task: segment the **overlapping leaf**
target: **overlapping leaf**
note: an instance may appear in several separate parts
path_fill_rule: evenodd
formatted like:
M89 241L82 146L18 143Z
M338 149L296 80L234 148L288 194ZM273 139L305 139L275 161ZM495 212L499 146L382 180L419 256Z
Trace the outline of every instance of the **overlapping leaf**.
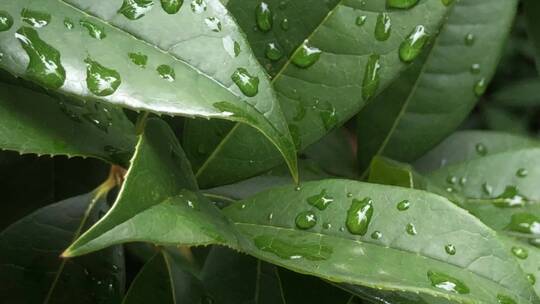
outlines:
M528 31L530 38L534 44L536 49L536 61L539 72L540 72L540 18L539 20L540 12L540 5L538 1L530 0L525 1L525 7L524 11L526 15L527 19Z

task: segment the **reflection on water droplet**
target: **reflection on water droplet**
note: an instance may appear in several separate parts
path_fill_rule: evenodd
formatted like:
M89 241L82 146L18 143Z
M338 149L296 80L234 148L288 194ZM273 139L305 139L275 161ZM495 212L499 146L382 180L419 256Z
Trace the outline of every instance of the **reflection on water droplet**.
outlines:
M470 291L468 287L464 283L457 279L446 274L432 271L428 271L427 275L430 281L432 286L449 292L461 294L468 294Z
M457 177L455 176L449 175L451 176L448 176L446 180L447 182L448 183L452 185L456 184L457 182Z
M528 256L528 252L525 248L514 246L511 250L514 256L515 256L520 259L526 259Z
M74 28L74 24L72 20L68 18L65 18L64 21L64 26L69 30L73 29Z
M267 44L267 45L265 54L267 58L273 61L277 61L282 58L283 54L281 50L277 45L276 43L272 42L271 42Z
M206 26L207 25L212 31L216 32L220 32L222 28L222 27L221 23L219 19L215 17L209 17L205 19Z
M424 25L417 25L415 28L403 42L401 43L399 51L400 59L404 62L408 63L413 61L419 55L429 39L429 35L427 34Z
M517 187L513 186L507 186L502 194L497 197L493 200L493 204L497 207L504 208L523 207L529 200L524 196L519 193Z
M485 92L487 87L486 79L484 78L482 78L478 81L477 81L474 87L474 92L477 97L483 96Z
M259 78L250 74L246 69L242 68L238 68L231 76L231 78L244 95L248 97L255 97L258 93L259 82Z
M378 240L382 238L383 236L383 234L379 231L375 231L371 234L371 238L375 240Z
M300 229L306 230L311 228L315 226L317 223L317 218L314 212L310 211L305 211L298 214L295 220L296 226Z
M64 68L61 63L61 57L59 51L54 48L41 39L35 29L28 27L21 27L15 34L15 36L29 57L29 62L26 71L31 79L51 89L58 89L64 84L66 77L66 73Z
M404 200L400 202L397 205L397 209L400 211L405 211L409 209L410 207L410 201L408 200Z
M538 239L529 239L529 244L538 248L540 248L540 239L536 238Z
M230 57L234 58L238 56L240 54L241 50L240 46L238 42L233 40L230 36L227 36L222 39L224 50L228 53Z
M152 9L154 4L153 0L124 0L122 5L117 12L123 15L127 18L131 20L136 20L142 17Z
M175 72L173 68L171 66L163 64L164 65L159 65L156 69L161 78L166 80L170 82L173 82L175 79Z
M289 20L286 18L284 18L281 23L280 26L283 31L288 31L289 29Z
M470 68L470 72L473 74L479 74L481 70L481 68L480 64L476 63L472 64Z
M273 217L273 213L270 213L267 218L269 220L267 221L272 221Z
M311 66L316 63L319 59L321 55L322 51L315 47L309 45L307 39L302 45L295 53L293 56L292 61L295 65L301 68L307 68Z
M41 28L46 26L50 23L51 19L51 15L47 13L28 9L24 8L21 12L22 21L36 28Z
M183 3L183 0L161 0L161 5L164 11L169 14L176 14L180 9Z
M351 234L360 235L364 235L366 234L374 212L373 202L370 198L366 198L362 200L353 199L352 203L350 207L347 212L346 225L348 229Z
M419 0L387 0L386 3L387 3L387 7L392 8L404 9L408 9L411 8L417 4Z
M478 155L483 156L487 155L488 151L485 145L481 143L477 143L479 144L476 144L475 149Z
M376 54L372 54L369 58L366 64L362 86L362 96L365 101L369 100L376 92L379 86L380 81L380 77L379 73L381 68L380 60L380 56Z
M145 68L149 57L141 53L129 53L128 55L131 61L135 64L140 67Z
M80 25L84 27L88 30L89 35L94 38L101 40L105 38L106 34L104 28L99 26L95 24L90 21L84 20L80 20Z
M416 235L417 233L417 231L415 225L411 223L408 223L406 226L406 232L410 235Z
M497 296L497 300L499 304L516 304L516 302L510 297L502 294L498 294Z
M486 182L482 184L482 189L484 193L485 194L489 196L491 196L493 191L493 189L491 185L490 185Z
M255 12L257 25L260 30L264 32L268 32L272 29L273 21L273 14L268 5L266 2L261 2L256 8Z
M13 19L11 15L7 12L2 10L0 10L0 32L6 31L10 29L12 27L13 23Z
M472 46L474 43L476 38L474 34L470 33L468 33L465 37L465 44L469 46Z
M322 226L323 228L327 230L331 228L332 227L331 223L324 223Z
M361 16L357 16L355 23L358 26L363 26L367 20L367 16L363 15Z
M306 259L312 261L316 261L327 260L332 255L333 251L331 247L321 245L319 242L315 243L304 241L293 243L289 241L285 241L278 239L274 236L266 235L255 237L254 242L255 246L260 250L271 253L283 259Z
M533 234L540 235L540 218L530 213L516 213L512 215L511 222L507 227L507 229L517 232L528 234Z
M459 180L459 184L462 186L466 185L467 181L467 178L465 177L461 177Z
M354 195L350 192L348 192L346 196L349 198L352 198L353 196Z
M445 245L445 250L447 254L451 255L455 255L456 253L456 249L454 245L452 244L449 244Z
M392 25L389 13L383 12L378 15L378 16L375 28L375 38L379 41L387 41L391 34Z
M296 186L295 189L295 191L300 191L301 189L301 187L300 186Z
M533 275L535 274L529 273L527 274L527 278L529 282L531 285L535 285L536 281L536 277Z
M191 8L192 12L196 14L200 14L207 10L207 5L205 1L203 0L193 0L191 3Z
M88 89L94 94L98 96L108 96L113 94L121 84L121 78L118 72L112 69L110 69L89 58L84 60L87 65L87 76L86 81Z
M524 168L519 168L516 172L516 176L521 177L526 177L528 174L528 170Z
M318 194L307 198L307 202L311 205L322 211L323 210L324 210L334 201L333 197L329 196L326 189L324 189Z

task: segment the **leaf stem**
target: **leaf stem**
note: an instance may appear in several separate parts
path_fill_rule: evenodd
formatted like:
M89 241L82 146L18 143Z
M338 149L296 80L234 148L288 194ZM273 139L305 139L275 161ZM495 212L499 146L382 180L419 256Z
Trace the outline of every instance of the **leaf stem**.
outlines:
M144 111L146 112L141 112L138 117L137 120L135 127L136 136L137 135L141 135L144 131L144 130L148 116L149 116L149 112L148 112Z

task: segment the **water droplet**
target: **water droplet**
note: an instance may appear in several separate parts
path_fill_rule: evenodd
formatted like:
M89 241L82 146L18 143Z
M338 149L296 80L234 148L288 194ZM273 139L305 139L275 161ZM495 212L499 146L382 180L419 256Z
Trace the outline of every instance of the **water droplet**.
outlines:
M368 229L374 211L373 202L370 198L366 198L362 200L353 199L352 203L347 213L346 225L350 233L358 235L365 235Z
M443 273L428 271L427 275L430 281L432 286L449 292L461 294L468 294L470 291L468 287L464 283L457 279Z
M280 2L278 6L279 9L281 10L285 10L287 8L288 4L286 1L280 1Z
M429 39L429 35L425 32L425 27L421 25L417 25L413 31L409 35L400 45L399 54L401 60L406 63L411 62L419 55Z
M516 172L516 176L519 177L526 177L528 174L528 170L524 168L519 168Z
M383 236L383 234L379 231L375 231L371 234L371 238L375 240L378 240L382 238Z
M288 31L289 29L289 20L286 18L284 18L281 23L280 26L283 31Z
M221 23L219 19L215 17L209 17L205 19L206 26L207 25L212 31L216 32L220 32L222 28L222 27Z
M524 248L515 246L510 250L512 251L513 255L520 259L527 259L528 255L528 251Z
M536 281L536 277L533 275L535 274L529 273L527 274L527 278L531 285L535 285Z
M196 14L200 14L207 10L207 5L205 1L203 0L193 0L191 3L191 8L192 12Z
M296 244L278 239L274 236L266 235L255 237L254 242L255 246L260 250L271 253L283 259L306 259L312 261L328 260L333 252L331 247L321 245L319 242L315 243L300 242Z
M270 213L267 218L269 220L267 221L272 221L273 217L273 213Z
M529 244L538 248L540 248L540 239L529 239Z
M467 178L465 177L461 177L459 180L459 184L462 186L464 186L467 182Z
M478 143L477 145L476 143L475 149L478 155L483 156L487 155L488 151L488 150L484 144L480 143Z
M456 253L456 249L454 245L452 244L449 244L445 245L445 250L447 254L451 255L455 255Z
M453 4L454 0L441 0L443 4L443 5L447 6L451 6L449 5Z
M283 53L279 47L273 42L271 42L267 44L266 51L265 53L267 58L273 61L277 61L282 58L283 54Z
M51 19L51 15L47 13L28 9L24 8L21 12L22 21L36 28L41 28L46 26L50 23Z
M131 20L136 20L142 17L152 9L154 4L153 0L124 0L122 5L117 12L123 15L127 18Z
M79 22L81 26L85 27L87 29L90 36L99 40L105 39L106 35L104 28L97 25L89 21L85 20L82 20Z
M516 302L510 297L505 295L499 294L497 296L497 300L499 304L516 304Z
M86 81L88 89L94 94L98 96L108 96L113 94L121 84L121 78L118 72L112 69L110 69L89 58L84 60L87 65L87 76Z
M332 129L338 124L338 120L336 110L334 106L330 102L326 101L322 101L316 100L316 101L312 108L318 112L323 123L325 128L327 131Z
M479 74L481 70L481 68L480 64L476 63L472 64L470 68L470 72L473 74Z
M267 32L271 30L272 29L273 21L273 14L268 5L266 2L261 2L256 8L255 14L256 16L256 22L259 29L263 32Z
M452 185L456 184L458 179L456 178L458 177L454 176L450 175L451 176L448 176L446 180L447 182L448 183Z
M487 87L486 79L484 78L482 78L478 81L477 81L474 87L474 92L477 97L483 96L485 92Z
M352 198L353 196L354 195L350 192L348 192L346 196L349 198Z
M366 65L362 87L362 96L364 100L369 100L376 92L379 86L380 81L380 77L379 73L381 68L380 61L380 56L376 54L372 54L369 58Z
M156 69L161 78L166 80L170 82L172 82L174 81L176 76L175 73L174 69L171 66L163 64L164 65L159 65Z
M128 55L131 61L135 64L140 67L145 68L148 60L148 56L141 53L129 53Z
M237 57L240 53L241 52L241 48L238 42L233 40L230 36L227 36L223 38L223 46L226 52L233 58Z
M468 33L465 37L465 44L468 46L472 46L474 43L476 38L474 34L470 33Z
M323 228L327 230L331 228L332 227L331 223L324 223L322 226Z
M326 209L334 200L331 196L327 195L327 191L328 190L324 189L318 194L307 198L307 202L311 205L322 211Z
M340 232L344 232L345 230L345 228L344 227L340 227L339 230Z
M404 200L400 202L397 205L397 209L400 211L405 211L409 209L410 207L410 201L408 200Z
M513 186L507 186L502 194L497 197L493 200L493 204L497 207L504 208L523 207L529 200L525 197L519 193L517 187Z
M64 21L64 26L69 30L73 29L74 27L74 23L71 19L67 18L65 18Z
M309 45L307 39L302 45L295 53L293 56L292 61L295 65L301 68L307 68L311 66L316 63L319 59L322 52L321 50L315 47Z
M487 182L482 184L482 189L484 193L485 194L489 196L491 196L491 195L493 191L493 189L491 185L490 186Z
M230 76L233 81L246 97L253 97L258 94L259 78L255 76L250 75L246 69L242 68L239 68Z
M161 0L161 5L164 11L169 14L176 14L180 9L183 4L183 0Z
M385 41L390 37L392 28L390 16L387 12L383 12L378 15L378 16L375 28L375 38L379 41Z
M386 3L387 3L387 7L392 8L404 9L408 9L414 6L418 3L419 0L387 0Z
M242 209L244 209L248 206L245 204L241 204L240 207Z
M367 16L363 15L361 16L357 16L355 23L358 26L363 26L367 20Z
M507 229L517 232L529 234L540 234L540 220L537 216L530 213L516 213L512 215L511 222L508 226Z
M447 187L446 190L447 192L452 193L457 192L457 190L453 187Z
M305 211L298 214L295 220L296 226L300 229L306 230L311 228L315 226L317 223L317 218L314 212L310 211Z
M29 57L29 62L26 71L31 79L49 88L56 89L60 88L64 84L66 77L66 73L64 68L61 63L61 57L59 51L54 48L41 39L35 29L28 27L21 27L15 34L16 39L18 39L23 49L25 50Z
M296 186L295 189L295 191L300 191L301 189L301 187L300 186Z
M416 235L417 233L417 231L415 225L411 223L408 223L406 226L406 232L410 235Z
M2 10L0 10L0 32L6 31L10 29L12 27L13 23L13 19L11 15L7 12Z

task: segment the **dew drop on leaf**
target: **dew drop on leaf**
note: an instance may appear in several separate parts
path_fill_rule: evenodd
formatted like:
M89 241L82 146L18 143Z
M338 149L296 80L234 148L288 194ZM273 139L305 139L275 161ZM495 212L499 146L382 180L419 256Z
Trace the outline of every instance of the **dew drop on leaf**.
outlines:
M203 0L193 0L191 3L191 8L192 12L196 14L200 14L207 10L207 5L205 1Z
M66 28L66 29L70 30L74 28L74 23L71 19L67 18L65 18L64 21L64 25Z
M405 211L409 209L410 207L410 201L408 200L401 200L397 205L397 209L400 211Z
M493 192L493 189L491 185L490 185L486 182L482 184L482 191L483 191L485 195L491 196Z
M105 38L106 34L104 28L97 25L90 21L86 20L80 20L80 25L87 29L90 36L96 39L101 40Z
M161 0L161 5L163 10L168 14L175 14L179 11L183 4L183 0Z
M233 58L237 57L240 53L241 52L241 48L238 42L234 40L233 40L231 36L227 36L223 38L222 43L223 41L223 46L225 50L229 55L229 56Z
M485 145L481 143L477 143L475 146L475 149L478 155L483 156L487 155L488 151Z
M347 212L346 225L348 229L351 234L360 235L364 235L366 234L374 212L373 202L371 198L366 198L362 200L353 199L351 206Z
M357 16L355 23L358 26L363 26L367 20L367 16L363 15L361 16Z
M408 223L406 226L406 232L410 235L416 235L417 233L417 231L415 225L411 223Z
M514 246L511 250L514 256L515 256L520 259L526 259L528 256L528 252L525 248Z
M392 26L390 16L387 12L383 12L378 15L376 24L375 29L375 38L379 41L384 41L388 40L391 34Z
M311 66L316 63L319 59L322 53L320 49L309 45L307 39L298 50L294 53L292 60L293 64L301 68L307 68Z
M331 223L325 223L322 225L323 229L329 230L327 229L330 229L332 227Z
M507 227L509 230L522 233L529 234L533 234L540 235L540 218L530 213L516 213L512 215L510 224Z
M42 40L35 29L28 27L21 27L15 34L16 39L20 42L22 47L29 56L29 63L26 70L30 78L48 88L54 89L58 89L64 84L66 77L66 73L64 68L61 63L61 59L60 52Z
M317 224L317 218L314 212L310 211L306 211L299 213L296 217L295 222L296 226L300 229L305 230L309 229L313 227Z
M0 10L0 32L6 31L10 29L13 25L13 19L11 15L8 12Z
M257 26L262 32L267 32L271 30L273 25L273 14L269 7L269 5L265 2L261 2L256 8L255 14Z
M378 240L382 238L383 236L383 234L379 231L375 231L371 234L371 238L375 240Z
M527 278L529 282L531 285L535 285L536 281L536 278L534 274L530 273L528 273L527 276Z
M481 70L481 68L480 64L476 63L472 64L470 68L470 72L473 74L479 74Z
M215 32L220 32L222 28L221 22L218 18L214 17L209 17L205 19L205 22L209 29Z
M289 29L289 20L286 18L284 18L280 24L280 28L284 31L288 31Z
M322 211L326 209L334 200L333 197L329 196L326 189L324 189L318 194L307 198L307 202L311 205Z
M502 294L498 294L497 296L497 300L499 304L517 304L516 301L515 301L510 297Z
M124 0L122 5L117 12L123 15L127 18L131 20L136 20L141 18L152 9L154 4L153 0Z
M364 100L369 100L376 92L379 86L380 81L380 77L379 73L381 68L380 60L380 56L376 54L372 54L369 58L366 64L362 86L362 96Z
M449 176L448 176L446 180L447 182L448 183L452 185L456 184L458 179L457 178L456 176L451 175Z
M454 245L452 244L449 244L445 245L445 250L447 254L451 255L455 255L456 253L456 249Z
M26 8L21 11L21 15L22 21L36 28L42 28L46 26L50 23L51 19L51 15L47 13L28 9L27 10Z
M164 65L159 65L156 69L161 78L170 82L172 82L174 81L176 77L174 69L171 66L163 64Z
M452 5L454 1L455 0L442 0L440 1L444 4L442 5L448 6Z
M283 53L276 43L272 42L270 42L269 44L268 42L266 49L265 54L267 58L273 61L277 61L283 57Z
M387 7L392 8L404 9L408 9L416 5L419 1L420 0L387 0L386 3L387 3Z
M474 92L477 97L483 96L486 90L487 86L486 79L484 78L479 79L474 86Z
M141 53L129 53L128 55L131 61L136 65L142 68L145 68L148 60L148 56Z
M349 198L352 198L353 196L354 195L350 192L348 192L346 196Z
M472 46L475 42L476 38L474 34L470 33L468 33L465 37L465 44L468 46Z
M302 242L298 244L295 244L281 240L269 235L263 235L255 238L254 241L255 246L260 250L271 253L283 259L287 259L291 260L298 259L305 259L315 261L327 260L332 255L333 251L331 247L325 246L318 243L310 243Z
M417 25L413 31L409 35L401 44L399 50L399 56L402 61L407 63L411 62L416 59L423 49L429 39L429 35L427 34L424 25Z
M432 286L436 288L441 289L448 292L460 294L468 294L470 291L468 287L464 283L457 279L446 274L432 271L428 271L427 275L430 281Z
M88 58L84 60L87 65L87 74L86 81L88 89L94 94L98 96L108 96L113 94L121 84L121 78L118 72L112 69L106 67L91 59L92 58Z
M527 176L528 174L528 170L524 168L519 168L516 172L516 176L518 177L522 177L522 178Z
M250 75L246 69L242 68L238 68L231 76L231 78L244 95L248 97L255 97L258 93L259 82L259 78L255 76Z
M505 208L523 207L529 201L524 195L520 194L516 186L507 186L502 194L497 197L493 199L493 203L496 207Z

